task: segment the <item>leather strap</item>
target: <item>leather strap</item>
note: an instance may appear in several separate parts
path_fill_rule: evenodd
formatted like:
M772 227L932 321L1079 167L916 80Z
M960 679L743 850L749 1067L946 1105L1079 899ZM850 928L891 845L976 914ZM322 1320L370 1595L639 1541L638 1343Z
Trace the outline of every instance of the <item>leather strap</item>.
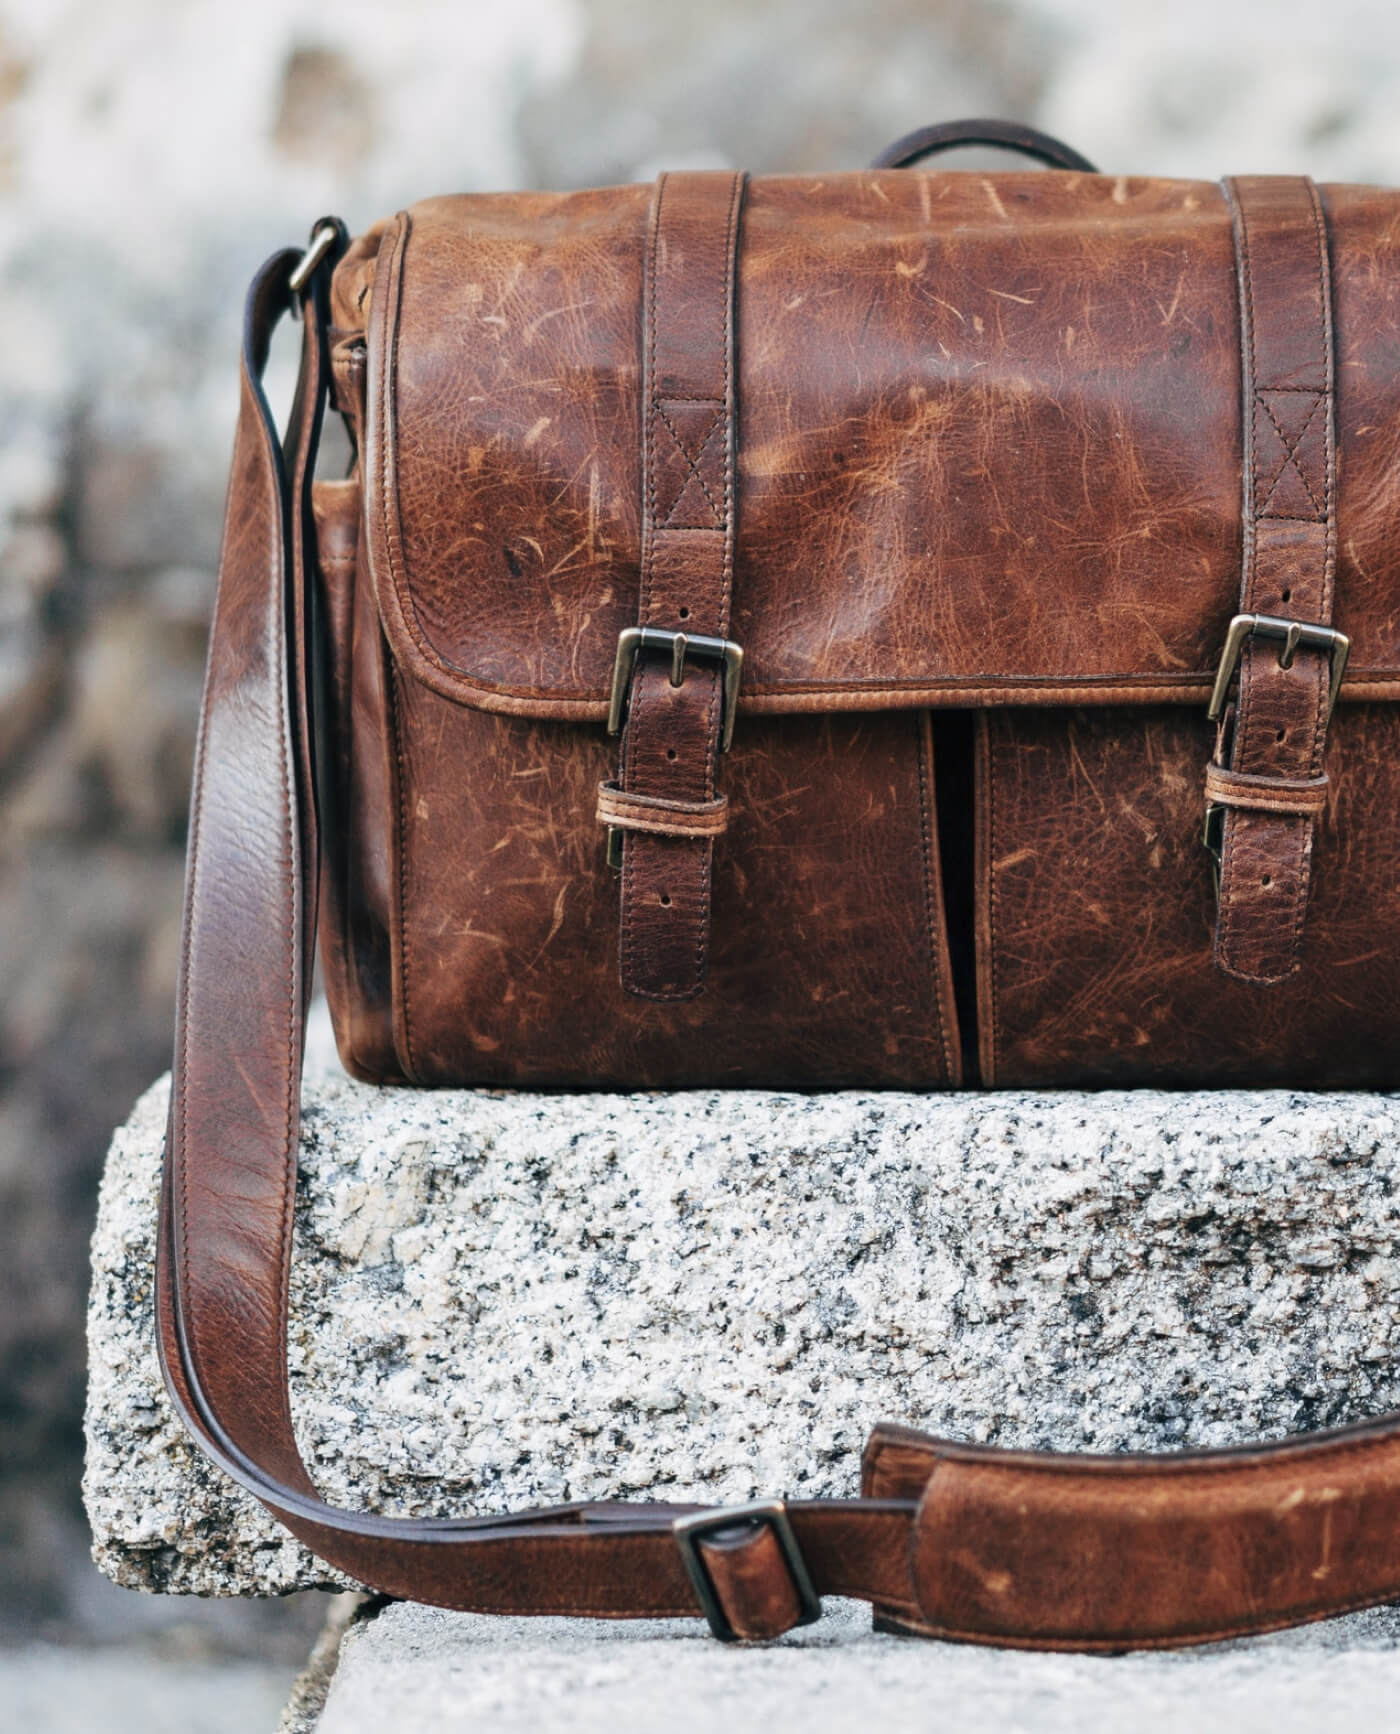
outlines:
M1225 182L1233 213L1240 295L1244 445L1244 561L1240 611L1326 626L1332 618L1336 533L1335 362L1327 233L1319 195L1312 182L1304 178L1248 177ZM1282 981L1300 965L1318 808L1238 799L1224 804L1215 958L1224 972L1259 985ZM1281 657L1279 641L1250 636L1240 659L1238 696L1217 748L1217 762L1258 789L1277 781L1280 791L1323 776L1331 666L1326 651L1306 647Z
M691 637L728 639L735 535L735 273L744 175L708 172L662 175L656 185L646 260L643 527L639 626ZM623 836L621 881L620 974L625 991L652 1000L684 1000L702 991L708 958L714 833L633 826ZM715 660L686 659L677 683L675 658L644 651L634 663L617 786L624 795L694 807L714 802L724 716L723 669Z
M303 367L287 464L258 381L298 254L278 253L256 278L248 302L237 437L195 777L170 1120L162 1194L157 1306L160 1359L171 1396L202 1450L324 1560L387 1594L481 1611L627 1617L710 1613L733 1636L770 1638L811 1613L810 1592L867 1598L891 1628L1001 1644L1085 1650L1177 1645L1286 1625L1400 1597L1400 1416L1254 1449L1154 1457L1070 1457L950 1444L899 1428L878 1427L865 1452L862 1498L720 1513L682 1549L674 1525L697 1508L648 1504L576 1505L504 1515L400 1520L336 1509L318 1498L295 1444L286 1383L287 1298L316 855L314 714L305 697L315 657L301 653L301 588L313 567L296 553L310 533L308 484L326 389L325 267L306 288Z

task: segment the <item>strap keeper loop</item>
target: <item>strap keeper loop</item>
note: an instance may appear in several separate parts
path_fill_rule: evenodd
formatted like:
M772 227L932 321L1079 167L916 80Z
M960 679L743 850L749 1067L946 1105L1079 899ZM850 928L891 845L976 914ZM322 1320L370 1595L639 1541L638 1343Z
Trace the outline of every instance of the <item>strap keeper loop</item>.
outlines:
M1207 807L1233 807L1245 810L1311 818L1319 816L1325 807L1331 780L1326 773L1311 778L1295 779L1235 771L1216 762L1207 767L1205 791Z
M609 828L609 860L615 855L622 831L639 831L664 836L705 841L721 836L727 828L729 804L728 795L722 794L710 800L692 801L631 793L623 790L617 780L607 780L599 784L596 814L598 822Z

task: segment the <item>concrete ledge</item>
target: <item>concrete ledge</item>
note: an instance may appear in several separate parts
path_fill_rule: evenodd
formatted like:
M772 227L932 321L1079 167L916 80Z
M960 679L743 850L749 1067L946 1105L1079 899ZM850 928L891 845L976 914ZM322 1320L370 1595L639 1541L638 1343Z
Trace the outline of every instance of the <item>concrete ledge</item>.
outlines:
M536 1502L613 1496L721 1499L850 1492L864 1433L880 1417L1004 1443L1098 1450L1224 1443L1322 1426L1399 1406L1400 1098L1369 1095L778 1096L759 1093L570 1097L372 1090L321 1066L307 1078L293 1301L292 1405L307 1458L333 1500L408 1512L498 1510ZM112 1144L94 1245L86 1494L99 1564L119 1583L157 1591L264 1594L338 1582L187 1445L161 1390L152 1347L152 1244L167 1087L149 1091Z
M1382 1609L1289 1633L1177 1654L1092 1658L995 1651L875 1635L861 1604L831 1601L827 1619L768 1647L718 1646L695 1621L627 1624L484 1618L398 1604L350 1628L315 1734L383 1734L384 1729L412 1729L421 1734L521 1734L566 1727L574 1734L712 1734L715 1729L772 1734L861 1734L936 1729L971 1734L1224 1734L1349 1734L1392 1726L1400 1683L1400 1612Z

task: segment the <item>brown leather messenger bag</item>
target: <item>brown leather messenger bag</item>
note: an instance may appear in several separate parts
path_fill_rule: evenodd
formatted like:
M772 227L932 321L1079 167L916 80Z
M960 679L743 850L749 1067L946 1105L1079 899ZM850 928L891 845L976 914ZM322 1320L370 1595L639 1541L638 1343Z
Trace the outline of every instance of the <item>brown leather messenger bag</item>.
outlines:
M911 134L865 173L780 177L678 172L648 187L431 199L352 241L334 220L263 266L247 300L239 421L196 767L159 1272L160 1349L170 1391L203 1450L321 1557L386 1594L483 1611L620 1617L705 1614L720 1637L767 1638L816 1617L823 1594L867 1598L886 1628L985 1643L1106 1651L1254 1633L1400 1597L1400 1416L1251 1448L1157 1456L1079 1457L956 1444L882 1424L864 1451L860 1498L715 1509L622 1503L414 1521L337 1510L319 1499L295 1444L286 1383L286 1321L303 1029L316 929L342 1059L375 1082L536 1088L1395 1087L1400 1084L1400 194L1279 177L1210 184L1105 176L1054 140L992 122ZM259 384L274 324L301 311L301 376L283 444ZM1051 170L938 173L908 165L968 138L1023 148ZM355 457L346 479L313 477L325 405L345 418Z

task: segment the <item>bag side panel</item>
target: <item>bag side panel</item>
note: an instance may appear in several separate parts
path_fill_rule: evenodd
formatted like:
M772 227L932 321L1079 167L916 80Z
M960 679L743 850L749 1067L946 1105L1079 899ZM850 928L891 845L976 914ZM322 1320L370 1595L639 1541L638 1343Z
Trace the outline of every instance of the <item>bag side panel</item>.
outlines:
M1400 713L1386 705L1342 705L1333 719L1329 758L1332 789L1315 845L1302 967L1280 983L1263 987L1227 978L1211 960L1216 907L1210 859L1201 843L1201 767L1211 757L1212 729L1202 714L1170 710L983 713L978 797L980 977L983 1082L1001 1087L1185 1087L1394 1088L1400 1079L1400 1021L1395 1018L1394 958L1400 954L1400 897L1394 877L1394 814L1400 801Z
M319 939L323 973L341 1060L351 1074L371 1082L404 1082L394 1042L392 975L389 933L393 795L388 757L387 654L359 528L361 519L359 482L316 483L319 577L325 601L323 647L327 665L319 777L321 852Z

